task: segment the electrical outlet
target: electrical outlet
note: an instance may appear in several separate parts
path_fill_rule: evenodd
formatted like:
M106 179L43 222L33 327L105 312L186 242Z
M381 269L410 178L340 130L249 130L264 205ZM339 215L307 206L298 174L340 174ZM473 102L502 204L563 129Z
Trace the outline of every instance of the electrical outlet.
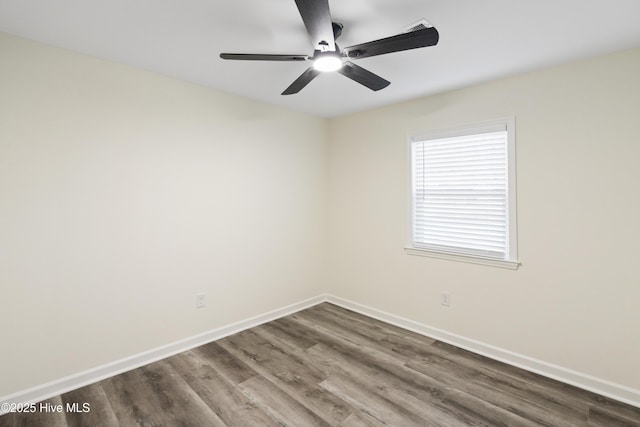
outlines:
M206 303L206 294L204 293L198 293L200 294L196 294L196 308L201 308L205 307Z
M441 294L441 305L446 306L448 306L447 307L451 305L451 296L449 292L444 292L444 290Z

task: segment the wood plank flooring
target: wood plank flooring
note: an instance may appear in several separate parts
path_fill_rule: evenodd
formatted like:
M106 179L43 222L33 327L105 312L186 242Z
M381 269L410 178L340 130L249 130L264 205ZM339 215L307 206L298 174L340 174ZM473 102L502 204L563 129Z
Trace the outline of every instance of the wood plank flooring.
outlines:
M42 404L58 405L89 404L90 411L85 413L36 411L33 415L12 413L0 417L0 427L35 426L296 426L446 426L640 426L640 409L510 366L352 312L327 303L308 309L48 400Z

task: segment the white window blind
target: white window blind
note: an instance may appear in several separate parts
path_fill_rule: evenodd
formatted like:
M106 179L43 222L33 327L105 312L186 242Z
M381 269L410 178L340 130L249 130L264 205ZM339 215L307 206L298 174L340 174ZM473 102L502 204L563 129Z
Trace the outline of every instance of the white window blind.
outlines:
M412 167L413 219L412 229L413 247L442 252L506 260L510 260L509 143L506 124L464 130L452 136L415 140L411 142Z

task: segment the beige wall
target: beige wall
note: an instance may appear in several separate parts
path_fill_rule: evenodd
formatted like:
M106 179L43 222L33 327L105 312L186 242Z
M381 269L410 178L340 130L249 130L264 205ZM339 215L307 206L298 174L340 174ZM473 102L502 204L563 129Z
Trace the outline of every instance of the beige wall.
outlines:
M326 155L327 121L277 108L137 70L0 34L0 325L0 397L312 297L322 292L326 225ZM208 307L195 310L195 293L207 292Z
M0 397L119 359L326 292L482 342L617 383L640 389L639 281L634 261L640 252L639 143L637 124L640 113L640 50L634 50L327 121L0 34L0 322L4 325L0 358ZM403 249L406 235L406 135L510 115L517 117L519 253L523 266L517 271L405 255ZM207 292L208 307L195 310L195 293ZM452 307L438 304L442 290L452 293Z
M635 50L545 70L333 120L330 132L329 178L330 281L332 294L478 341L640 390L640 332L640 277L637 264L640 253L640 50ZM523 266L517 271L407 255L403 251L407 213L407 189L406 138L408 134L512 115L516 116L519 256ZM452 306L447 308L439 304L441 290L451 292Z

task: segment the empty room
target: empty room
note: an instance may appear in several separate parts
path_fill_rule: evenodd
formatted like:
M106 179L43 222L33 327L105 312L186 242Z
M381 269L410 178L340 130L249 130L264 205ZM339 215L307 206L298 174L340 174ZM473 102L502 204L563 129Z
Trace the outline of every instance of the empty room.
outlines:
M248 0L225 2L198 0L0 0L0 427L41 426L640 426L640 274L634 265L640 253L640 5L638 0L592 1Z

